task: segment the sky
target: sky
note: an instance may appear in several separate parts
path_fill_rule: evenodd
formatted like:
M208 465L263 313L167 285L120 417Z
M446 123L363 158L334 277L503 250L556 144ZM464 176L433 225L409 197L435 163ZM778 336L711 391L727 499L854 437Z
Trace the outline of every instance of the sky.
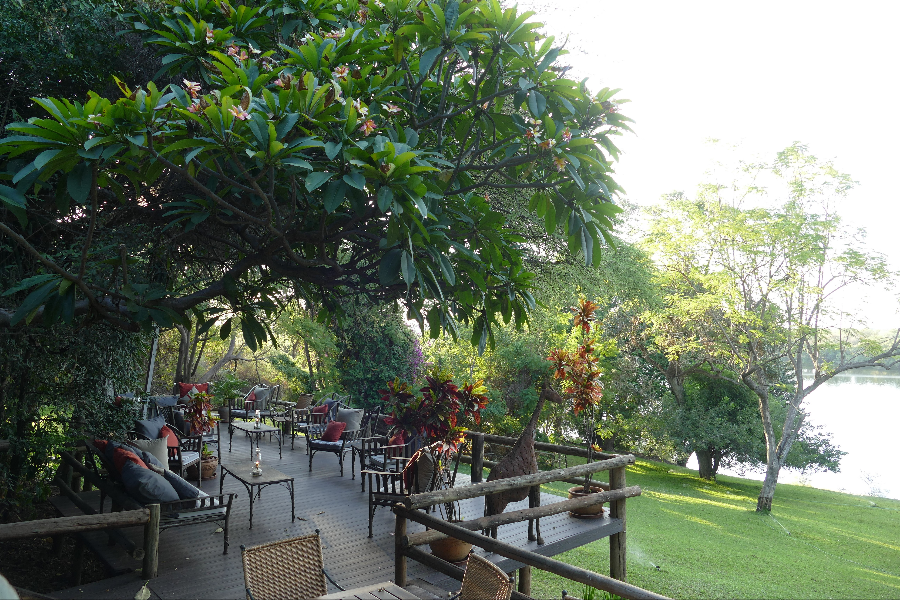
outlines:
M900 3L881 0L855 3L788 1L721 2L693 1L519 0L519 8L537 11L534 19L545 23L545 30L572 52L562 59L574 67L568 76L588 79L589 89L623 88L618 97L631 99L620 110L634 120L635 135L627 135L616 142L624 152L616 169L618 182L626 189L628 199L644 205L656 203L662 194L673 191L693 192L716 157L706 139L717 138L729 145L738 144L741 157L769 159L794 141L804 142L819 159L833 160L836 167L859 182L840 212L848 225L866 228L870 248L887 254L894 268L900 269L900 247L896 242L900 213L900 193L896 184L900 154L900 78L897 73L900 39L894 28L900 20ZM873 324L884 327L899 321L888 294L875 294L868 306Z

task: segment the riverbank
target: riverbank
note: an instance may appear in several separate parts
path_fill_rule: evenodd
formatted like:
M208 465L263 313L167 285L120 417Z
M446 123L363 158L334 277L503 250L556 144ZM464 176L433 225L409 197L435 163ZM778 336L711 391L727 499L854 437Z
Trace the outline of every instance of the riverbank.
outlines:
M770 516L755 512L759 481L721 475L716 483L700 480L695 471L641 459L628 470L627 484L642 486L643 496L628 501L628 582L674 598L874 598L895 599L900 595L900 500L852 495L796 485L778 484ZM605 539L557 557L564 562L608 573L609 547ZM541 571L534 574L534 597L559 597L562 589L580 597L583 590ZM565 483L546 490L562 494Z

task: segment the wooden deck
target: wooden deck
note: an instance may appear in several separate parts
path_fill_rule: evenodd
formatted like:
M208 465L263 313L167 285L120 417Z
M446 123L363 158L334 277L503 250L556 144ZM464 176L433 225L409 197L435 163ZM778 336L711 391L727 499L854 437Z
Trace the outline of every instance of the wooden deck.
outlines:
M240 544L250 546L276 540L320 531L326 567L333 578L347 589L393 580L394 569L394 516L387 508L377 508L374 521L374 538L368 538L368 496L360 491L359 473L353 481L348 467L340 478L336 457L328 453L317 453L310 473L303 440L299 436L292 452L289 440L279 461L277 440L261 442L262 461L295 478L297 520L292 523L289 491L281 486L266 487L254 506L254 528L249 530L249 498L244 486L231 477L225 479L223 491L237 494L231 514L229 555L222 555L222 533L217 533L215 523L169 529L161 533L159 551L159 576L148 583L154 598L243 599L244 591ZM549 556L599 539L621 530L621 521L607 517L595 520L583 520L560 514L542 520L543 547L527 540L527 522L500 527L499 538L507 542ZM105 533L95 532L97 544L120 575L54 593L54 598L132 598L144 582L140 574L140 562L129 557L119 548L106 546ZM457 590L460 583L411 560L409 566L410 583L434 592ZM231 454L225 439L222 457L224 464L248 462L250 454L247 439L236 432ZM478 498L462 502L462 514L468 519L483 516L483 500ZM494 559L508 572L521 565L495 555L485 555ZM202 482L207 493L218 493L219 482L217 478ZM141 546L142 529L137 527L124 531ZM542 502L549 503L563 500L557 496L542 494ZM422 526L410 522L409 533L423 530ZM457 485L468 485L468 476L459 475ZM528 508L526 500L507 509ZM96 507L99 497L95 491L90 497Z

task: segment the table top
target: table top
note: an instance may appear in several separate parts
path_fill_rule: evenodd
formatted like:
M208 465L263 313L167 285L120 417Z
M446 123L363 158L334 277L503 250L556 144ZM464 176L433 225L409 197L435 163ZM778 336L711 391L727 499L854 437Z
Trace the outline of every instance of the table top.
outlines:
M285 474L270 466L262 465L262 475L258 476L252 475L250 471L253 466L253 462L234 462L221 465L222 469L245 483L254 485L276 483L286 481L293 481L293 477Z
M246 422L233 422L231 426L235 429L241 430L249 433L258 432L262 433L275 432L279 432L281 429L265 424L260 424L258 428L253 421L248 421Z
M417 596L391 582L382 583L338 592L319 597L319 600L334 600L349 599L372 600L390 600L394 599L407 600L418 600Z

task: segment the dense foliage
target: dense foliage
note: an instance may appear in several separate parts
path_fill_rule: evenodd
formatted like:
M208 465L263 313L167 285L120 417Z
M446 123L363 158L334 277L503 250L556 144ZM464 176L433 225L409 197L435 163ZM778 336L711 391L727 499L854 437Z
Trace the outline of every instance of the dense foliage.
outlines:
M473 341L482 348L492 342L494 326L501 321L522 324L534 303L520 235L491 206L490 189L522 189L548 231L564 230L569 246L589 263L597 261L615 209L611 164L619 155L612 138L628 127L609 88L592 95L585 86L557 74L555 40L535 34L536 23L493 0L476 2L391 0L366 4L328 0L254 2L233 6L222 0L185 1L168 3L164 12L142 11L127 17L146 45L163 51L164 75L179 80L179 85L119 81L119 99L90 94L85 103L64 98L38 99L46 115L10 127L0 149L6 157L0 195L5 213L0 233L41 262L35 272L23 274L20 294L0 312L1 324L73 322L87 315L132 331L152 321L168 328L194 310L222 323L223 336L238 325L251 349L270 337L262 318L277 307L282 284L329 312L340 313L344 297L360 293L377 300L403 299L412 316L428 324L432 334L470 322ZM64 259L56 256L61 240L75 255Z

